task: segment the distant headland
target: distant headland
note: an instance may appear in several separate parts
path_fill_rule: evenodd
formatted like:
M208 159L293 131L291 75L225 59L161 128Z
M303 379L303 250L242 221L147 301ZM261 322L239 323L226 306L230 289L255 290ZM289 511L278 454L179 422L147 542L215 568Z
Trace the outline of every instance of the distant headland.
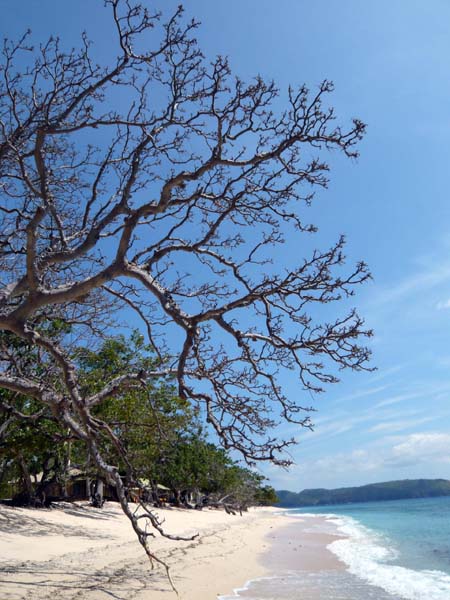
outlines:
M450 481L443 479L421 479L411 480L410 479L377 483L354 487L347 487L335 489L306 489L298 493L280 489L276 493L279 500L278 505L282 507L296 507L329 505L359 502L367 502L445 496L450 496Z

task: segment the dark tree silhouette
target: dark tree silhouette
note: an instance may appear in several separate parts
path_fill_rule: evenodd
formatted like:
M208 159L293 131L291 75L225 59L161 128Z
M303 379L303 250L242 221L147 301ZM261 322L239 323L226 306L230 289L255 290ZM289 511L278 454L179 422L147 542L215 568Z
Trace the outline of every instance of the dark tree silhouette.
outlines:
M116 486L122 506L150 558L148 521L161 531L157 518L148 508L139 518L129 507L117 468L102 457L100 440L108 436L122 456L124 451L112 428L92 414L96 405L125 387L168 376L176 378L179 396L199 406L226 448L236 448L248 462L268 460L281 464L289 463L283 451L293 440L276 439L271 432L279 419L310 427L307 405L282 393L282 370L296 370L304 397L337 380L337 369L365 369L369 352L358 341L369 334L355 310L323 320L321 306L339 301L370 276L363 262L343 273L343 238L326 250L314 250L293 268L271 263L272 250L290 236L305 237L316 230L301 217L301 208L311 203L314 187L326 187L328 166L322 157L325 151L336 148L350 158L358 156L355 147L365 131L359 119L341 129L325 100L333 85L325 80L314 94L305 87L289 88L283 111L275 84L257 77L248 84L232 76L226 58L206 62L193 36L198 23L184 21L181 6L169 20L129 1L105 0L116 30L117 54L106 67L96 64L86 35L79 50L64 51L56 38L29 52L28 33L17 43L5 42L0 77L1 270L0 330L23 341L38 354L41 367L24 373L14 359L14 347L3 342L0 386L50 407L55 418L86 444L99 470ZM81 384L70 351L75 339L94 347L112 320L128 320L131 309L142 320L157 358L155 370L132 372L109 380L96 394L87 395ZM50 323L64 323L60 335L46 335ZM15 418L33 418L29 415L11 414Z

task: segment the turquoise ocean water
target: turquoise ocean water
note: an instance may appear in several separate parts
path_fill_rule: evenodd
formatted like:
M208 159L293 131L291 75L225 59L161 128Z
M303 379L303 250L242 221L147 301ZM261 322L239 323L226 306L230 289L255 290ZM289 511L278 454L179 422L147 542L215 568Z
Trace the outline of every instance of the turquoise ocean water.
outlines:
M355 525L358 523L380 536L379 542L386 545L393 555L387 562L415 570L436 570L450 575L450 497L403 500L381 502L349 504L338 506L321 507L320 509L302 509L291 511L295 513L326 514L332 513L338 516L352 519Z
M316 573L296 572L282 573L273 577L252 581L234 595L249 600L450 600L450 497L405 500L326 506L315 508L293 509L288 513L313 522L313 515L326 515L328 525L337 528L345 537L332 543L329 548L347 567L346 571L325 571Z

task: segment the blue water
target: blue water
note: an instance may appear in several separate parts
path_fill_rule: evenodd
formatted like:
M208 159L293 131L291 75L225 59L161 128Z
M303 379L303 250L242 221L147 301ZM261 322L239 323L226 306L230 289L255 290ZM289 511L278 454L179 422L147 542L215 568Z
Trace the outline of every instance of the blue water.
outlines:
M401 500L326 506L318 508L292 509L291 513L328 514L332 513L339 516L350 517L381 536L392 551L394 556L387 560L387 564L395 564L416 570L439 570L450 575L450 497Z
M292 509L287 513L303 521L310 533L332 533L340 537L327 546L345 566L345 570L320 566L316 571L294 570L275 573L270 577L252 581L232 596L223 596L222 600L307 600L450 600L450 497L389 501L326 506L315 508ZM317 519L317 515L325 515L327 519Z

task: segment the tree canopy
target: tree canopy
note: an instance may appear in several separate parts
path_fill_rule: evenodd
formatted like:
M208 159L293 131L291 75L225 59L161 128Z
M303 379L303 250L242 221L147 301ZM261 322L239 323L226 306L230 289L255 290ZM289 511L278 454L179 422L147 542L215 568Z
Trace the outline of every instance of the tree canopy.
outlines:
M43 410L88 449L92 462L116 488L123 508L149 556L149 531L130 509L116 459L111 459L111 448L126 462L127 433L101 417L124 390L135 390L134 414L145 422L146 407L141 388L174 376L177 398L199 412L227 449L235 449L249 462L269 460L282 465L290 462L284 451L294 441L273 436L273 428L281 420L309 427L309 395L336 381L338 369L366 369L369 352L360 340L370 334L355 310L338 311L339 302L370 276L364 262L345 268L342 239L300 257L294 267L271 263L273 250L287 239L308 237L317 230L303 216L316 188L326 187L328 167L324 156L331 148L353 159L365 127L357 118L345 126L339 125L326 99L334 87L327 80L311 93L306 86L291 87L283 97L274 83L259 76L247 83L233 76L226 58L205 59L194 37L198 22L185 20L181 6L170 18L128 1L105 0L105 16L115 27L116 51L107 64L96 64L90 40L83 34L78 49L69 50L55 37L31 51L29 33L17 42L5 42L0 70L0 210L2 221L0 240L0 329L2 333L0 386L9 392L33 400L34 412L11 411L2 395L2 410L17 422L33 422ZM127 357L125 372L116 372L113 364L94 365L104 373L93 389L84 368L91 348L99 349L113 322L117 325L133 318L140 318L155 358L141 365ZM300 393L292 398L283 392L283 373L288 370L297 372ZM19 339L36 362L26 370L15 360ZM154 527L161 529L156 516L148 509L145 515Z

